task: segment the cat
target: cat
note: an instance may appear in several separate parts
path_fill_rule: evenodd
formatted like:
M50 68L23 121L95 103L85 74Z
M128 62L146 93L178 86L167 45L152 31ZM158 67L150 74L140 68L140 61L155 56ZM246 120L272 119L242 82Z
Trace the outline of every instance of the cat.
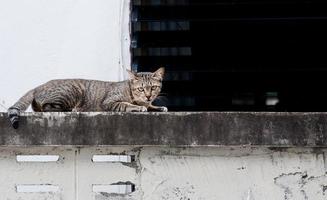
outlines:
M103 111L132 112L145 112L149 110L165 112L169 110L165 107L160 107L152 105L153 100L158 96L161 90L165 69L163 67L152 73L150 72L141 72L137 73L127 70L129 75L129 79L121 82L108 82L95 80L75 79L62 79L52 80L29 91L12 106L8 110L8 114L12 126L16 129L19 127L19 113L25 111L30 104L35 112L80 112Z

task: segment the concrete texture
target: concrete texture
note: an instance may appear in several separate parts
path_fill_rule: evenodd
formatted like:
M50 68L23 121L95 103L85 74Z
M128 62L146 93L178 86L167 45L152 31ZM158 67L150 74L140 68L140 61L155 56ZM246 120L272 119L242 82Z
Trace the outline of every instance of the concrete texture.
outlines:
M6 113L0 113L0 175L1 179L0 190L2 194L1 199L10 200L160 200L215 200L219 199L240 200L325 200L327 196L327 178L326 113L221 113L217 112L179 113L24 113L21 119L21 127L17 130L11 128ZM46 155L60 157L51 162L17 162L17 155L24 156L37 155L37 159ZM114 162L92 162L93 155L113 155ZM130 161L117 162L117 155L131 156ZM33 192L22 192L30 189L17 189L25 186L40 189Z
M91 200L96 200L98 196L105 196L106 194L92 192L92 185L112 184L122 181L130 181L135 182L137 176L135 168L117 162L95 163L91 161L92 155L99 154L119 154L117 153L133 154L129 147L101 148L83 148L61 147L30 147L26 148L22 147L0 147L0 174L1 180L0 182L1 200ZM59 155L59 161L55 162L16 162L16 155ZM60 191L50 192L17 192L17 186L22 185L28 186L33 185L39 185L58 186ZM115 193L110 196L117 196Z
M179 112L177 113L169 112L167 113L23 113L19 129L15 131L10 125L6 113L0 113L0 145L113 145L170 145L174 146L183 145L189 146L208 145L265 145L273 147L308 146L306 147L326 147L327 143L327 113L249 113L243 112L239 113L235 112Z
M226 147L215 148L211 147L187 148L165 148L149 147L141 150L140 158L142 197L137 199L145 199L149 200L153 199L168 200L174 199L185 200L217 200L221 199L236 200L325 200L327 197L326 187L327 183L327 176L326 149L317 150L309 148L294 148L274 150L263 147L234 147L230 148Z
M180 147L176 148L151 146L137 147L126 146L104 147L51 147L40 146L36 147L0 147L0 172L1 182L0 187L1 199L8 200L138 200L215 200L223 199L240 200L325 200L327 196L327 152L326 148L281 148L253 147ZM91 190L93 185L109 185L119 183L131 183L135 185L135 191L127 194L118 194ZM119 154L135 156L135 161L131 163L109 162L94 163L91 159L93 155L116 155ZM16 155L59 155L59 160L55 162L16 162ZM60 190L52 192L44 192L22 193L16 191L16 185L37 185L58 186Z

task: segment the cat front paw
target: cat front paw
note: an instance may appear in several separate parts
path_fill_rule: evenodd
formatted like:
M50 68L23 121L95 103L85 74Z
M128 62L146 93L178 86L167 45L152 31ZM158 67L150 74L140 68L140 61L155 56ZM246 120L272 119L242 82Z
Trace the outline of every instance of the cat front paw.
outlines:
M158 108L160 109L159 110L162 112L168 112L168 108L163 106Z
M134 106L129 108L125 111L130 112L147 112L148 111L146 107L144 106Z
M147 112L148 111L146 107L144 106L139 106L139 112Z

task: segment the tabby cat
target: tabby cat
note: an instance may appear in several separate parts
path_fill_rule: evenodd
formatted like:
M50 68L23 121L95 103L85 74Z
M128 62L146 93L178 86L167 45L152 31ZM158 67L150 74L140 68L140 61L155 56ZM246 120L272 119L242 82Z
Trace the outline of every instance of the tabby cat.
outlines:
M145 72L135 73L128 70L130 77L128 80L117 82L108 82L95 80L75 79L66 79L52 80L29 91L12 106L8 110L8 115L12 125L16 130L19 125L19 118L20 112L25 111L31 103L31 105L33 110L37 112L57 112L74 111L78 112L99 111L135 112L145 112L150 110L166 112L168 111L166 107L159 107L152 105L153 100L157 97L161 90L164 72L164 68L160 68L153 73L149 72Z

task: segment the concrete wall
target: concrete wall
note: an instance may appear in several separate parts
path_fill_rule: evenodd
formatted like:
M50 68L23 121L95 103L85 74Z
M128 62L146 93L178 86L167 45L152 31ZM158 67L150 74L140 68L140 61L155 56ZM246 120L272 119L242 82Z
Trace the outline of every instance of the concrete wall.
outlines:
M17 129L13 129L10 124L6 113L0 113L0 145L168 145L173 146L226 145L264 145L274 147L327 147L327 113L297 113L235 112L173 112L159 113L155 112L145 113L90 112L80 113L73 112L71 113L23 113L20 119L20 127Z
M217 200L221 199L240 200L325 200L327 196L327 113L269 113L200 112L196 113L170 112L168 113L24 113L21 119L21 125L18 130L11 127L6 113L0 113L0 183L1 199L10 200L160 200ZM22 156L40 155L57 156L56 160L49 162L42 161L20 162L17 155ZM95 162L94 155L110 155L110 159Z
M115 81L125 79L124 68L130 68L129 45L130 41L129 34L129 0L57 0L53 1L35 0L0 0L0 112L10 106L21 96L30 89L51 79L66 78L79 78L109 80Z
M134 147L121 146L111 147L65 147L0 147L0 172L1 182L0 187L1 199L10 200L114 200L215 200L223 199L240 200L325 200L327 196L327 160L327 148L285 148L249 147L186 147L174 148L158 146ZM92 162L93 155L116 155L119 154L135 156L135 161L129 162ZM59 155L59 160L54 162L18 162L15 155L48 155ZM24 191L18 187L27 186L37 186L39 185L50 187L51 191ZM135 192L127 188L131 184L135 184Z

